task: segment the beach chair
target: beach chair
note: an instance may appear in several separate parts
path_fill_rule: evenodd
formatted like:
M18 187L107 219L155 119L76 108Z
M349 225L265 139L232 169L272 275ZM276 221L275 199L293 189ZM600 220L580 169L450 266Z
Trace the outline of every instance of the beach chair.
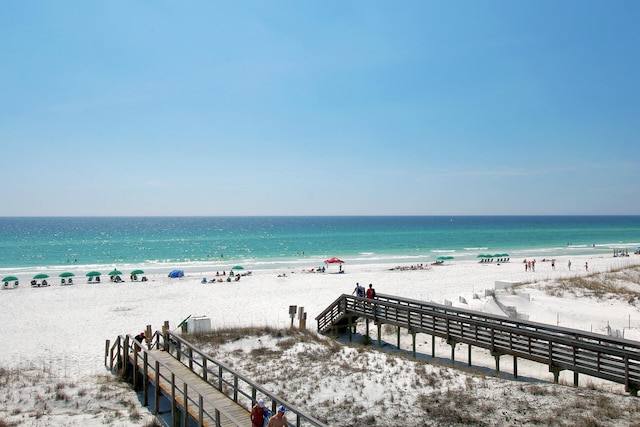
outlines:
M61 284L64 284L62 285L66 284L66 281L63 277L61 280Z

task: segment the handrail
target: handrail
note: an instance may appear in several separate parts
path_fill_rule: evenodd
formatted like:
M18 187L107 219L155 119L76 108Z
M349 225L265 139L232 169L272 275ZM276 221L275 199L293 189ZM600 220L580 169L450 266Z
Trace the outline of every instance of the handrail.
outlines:
M215 403L200 393L196 392L198 400L192 397L188 391L186 379L180 375L173 372L169 366L155 358L156 365L155 369L160 378L172 385L172 390L175 386L175 378L181 379L184 389L175 388L182 395L185 406L185 408L189 406L189 402L199 408L199 414L196 420L201 426L203 416L205 415L219 425L220 414L235 426L244 426L245 422L236 421L234 416L225 409L216 407ZM116 341L111 348L111 354L117 348L118 358L125 361L129 354L133 354L134 358L142 351L145 366L148 362L148 357L151 348L147 349L144 344L138 343L132 335L117 336ZM204 402L208 403L215 408L216 413L212 414L204 409ZM164 376L158 368L161 365L171 373L171 378ZM112 372L113 370L113 356L110 359ZM150 343L149 347L153 347Z
M274 414L279 405L287 406L287 415L295 414L295 424L290 419L288 423L292 426L298 426L307 425L321 427L325 427L325 424L311 416L305 414L301 409L250 380L246 377L236 372L223 363L214 359L177 334L167 330L164 334L158 331L154 335L158 342L162 339L163 348L173 355L193 372L235 402L249 410L257 401L257 392L261 393L272 402L272 410ZM225 373L232 379L225 379ZM250 391L245 391L246 387Z

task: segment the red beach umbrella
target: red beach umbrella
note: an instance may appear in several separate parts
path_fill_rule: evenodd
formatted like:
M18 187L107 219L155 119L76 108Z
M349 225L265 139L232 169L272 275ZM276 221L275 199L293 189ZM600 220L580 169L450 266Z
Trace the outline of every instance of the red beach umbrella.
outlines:
M339 263L344 263L344 261L336 257L332 257L332 258L325 260L324 262L328 264Z

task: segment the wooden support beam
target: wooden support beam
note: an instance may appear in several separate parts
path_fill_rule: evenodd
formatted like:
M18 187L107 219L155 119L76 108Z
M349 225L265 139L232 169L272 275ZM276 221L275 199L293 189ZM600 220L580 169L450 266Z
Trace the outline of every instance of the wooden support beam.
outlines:
M175 386L175 375L172 371L171 376L171 405L172 425L174 426L179 425L179 419L177 411L176 393Z
M518 377L518 364L517 366L518 359L515 355L513 358L513 366L514 378L517 379Z
M412 332L412 345L413 357L416 358L416 333L414 332Z
M156 359L155 365L155 369L154 402L154 415L158 415L159 413L159 403L161 390L160 387L160 362Z
M143 381L143 406L147 407L148 405L148 390L149 386L148 365L148 353L145 351L143 355L143 376L144 374Z
M435 358L435 335L432 335L432 358Z

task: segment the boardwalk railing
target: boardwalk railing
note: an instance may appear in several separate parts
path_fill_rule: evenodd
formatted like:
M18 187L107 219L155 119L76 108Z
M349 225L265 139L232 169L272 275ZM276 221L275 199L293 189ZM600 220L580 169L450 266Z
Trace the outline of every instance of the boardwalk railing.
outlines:
M504 355L514 356L514 373L517 377L517 357L547 364L556 381L561 370L570 370L574 372L574 382L577 386L577 374L581 373L625 385L625 390L636 396L640 387L640 342L628 340L572 329L519 320L436 304L386 295L378 295L374 301L345 294L336 299L329 307L316 317L319 332L324 333L354 327L356 318L362 318L373 321L378 327L378 336L381 324L389 324L408 329L414 336L414 354L415 350L415 333L424 333L443 338L452 346L452 357L456 343L462 343L488 349L496 359L496 369L499 370L499 356Z
M267 402L271 402L272 413L275 413L278 406L283 405L287 407L288 425L293 426L307 426L326 427L324 423L306 414L299 408L274 394L240 374L234 371L223 363L212 358L178 335L167 330L163 332L155 332L148 345L140 345L129 335L123 337L119 336L111 347L107 341L107 348L105 358L105 364L114 372L126 369L128 363L137 364L136 360L142 356L146 367L149 350L160 350L172 356L214 389L223 394L229 399L249 411L253 405L257 402L258 394ZM188 404L197 409L195 418L198 423L199 419L208 418L213 421L215 425L219 425L220 419L226 414L201 414L204 401L207 397L202 395L194 396L188 395L186 391L182 393L176 388L179 397L183 399L186 395ZM164 380L174 382L173 376ZM159 367L153 370L154 374L160 371ZM147 378L148 374L144 373L143 378ZM146 398L144 404L147 405Z
M130 335L117 337L112 346L107 348L107 365L112 371L129 376L136 390L142 387L143 393L143 406L149 406L149 386L153 382L154 392L154 415L158 416L160 404L159 399L163 393L171 402L172 424L187 426L190 415L199 426L211 425L216 426L226 425L239 426L247 426L246 420L239 420L233 415L220 408L204 394L199 392L193 387L188 379L172 371L171 367L153 357L145 344L140 344ZM206 408L216 408L211 411Z

